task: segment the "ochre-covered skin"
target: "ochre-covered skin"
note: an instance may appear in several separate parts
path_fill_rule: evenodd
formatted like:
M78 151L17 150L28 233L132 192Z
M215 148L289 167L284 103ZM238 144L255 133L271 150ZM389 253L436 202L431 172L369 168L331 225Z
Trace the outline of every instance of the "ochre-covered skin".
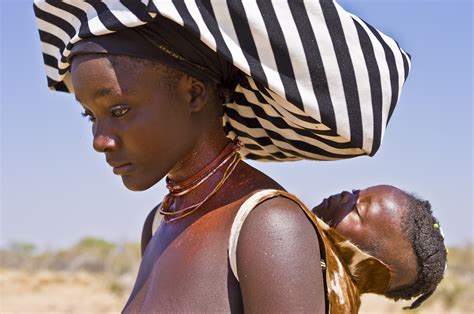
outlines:
M313 226L294 202L279 197L255 212L253 221L269 221L274 218L278 224L267 224L263 234L260 224L249 224L245 233L249 239L260 239L259 245L280 253L271 260L278 266L271 269L277 275L268 277L266 281L252 280L262 274L257 270L270 267L263 252L257 256L245 251L253 248L252 243L243 246L241 257L251 263L245 263L248 281L239 286L229 269L227 257L227 247L231 221L241 203L252 193L261 189L283 189L278 183L241 161L235 170L219 191L196 212L182 219L160 226L145 251L135 286L124 309L124 313L221 312L238 311L256 309L260 312L322 312L324 308L324 295L321 272L316 271L320 267L319 246ZM229 142L222 127L222 121L215 97L209 85L184 74L171 85L168 70L122 56L85 54L75 56L72 61L71 76L76 96L92 120L93 146L98 152L103 153L116 174L120 175L125 186L132 190L145 190L167 176L177 183L197 173L216 157ZM222 168L197 188L184 196L173 200L168 209L177 210L198 202L211 192L222 177ZM278 245L265 235L277 235L283 232L300 235L298 246L292 237L282 238ZM297 265L306 265L305 272L298 267L288 268L285 262L290 256ZM293 302L282 303L282 295ZM262 297L262 291L269 292Z
M369 270L383 273L374 262L366 262L369 256L355 258L340 247L350 247L348 242L337 238L307 210L302 211L296 200L290 197L276 197L258 206L250 215L243 229L239 246L239 261L240 285L231 274L227 257L227 247L231 223L240 205L254 192L264 189L284 190L280 185L259 171L241 162L219 191L196 212L182 219L160 226L145 250L135 286L124 309L124 313L233 311L260 312L325 312L325 297L319 244L316 227L324 244L328 267L326 277L330 313L356 312L360 304L357 283L349 274L366 274ZM189 178L203 168L216 157L229 142L223 130L218 108L212 103L215 99L209 86L187 75L175 76L171 85L169 70L125 57L87 54L74 57L72 64L72 80L77 98L92 119L93 145L98 152L103 153L116 174L121 176L125 186L132 190L145 190L167 175L176 183ZM221 169L194 190L170 203L168 210L178 210L201 200L213 190L222 177L225 169ZM365 290L367 281L359 280Z
M317 218L294 196L284 191L264 190L261 197L252 199L252 203L246 202L246 206L262 211L267 206L271 206L277 202L281 202L283 197L299 205L299 209L314 226L314 230L318 232L318 237L320 241L318 246L320 250L325 250L317 259L323 259L325 272L319 265L313 270L321 274L325 273L326 287L326 299L330 313L357 313L360 306L360 293L371 293L384 294L390 282L389 268L379 260L363 252L333 229L327 226L324 222ZM152 219L157 214L153 211L145 223L144 234L148 234L141 244L146 247L152 237ZM237 260L243 261L239 257L242 253L241 242L248 238L244 230L244 234L239 241L240 248ZM272 270L275 265L268 263L261 272ZM239 277L246 277L245 269L239 266ZM325 311L319 307L312 312L320 312ZM280 301L286 303L292 301L284 298ZM235 277L229 276L230 280L235 283ZM291 262L285 266L296 267ZM314 282L314 284L323 286L322 282ZM255 239L251 239L251 244L255 246ZM257 310L247 307L252 312L258 312ZM264 255L270 255L271 251L267 251ZM256 221L261 225L266 222ZM238 288L235 292L240 295ZM307 270L307 266L300 266ZM254 215L251 219L256 219Z

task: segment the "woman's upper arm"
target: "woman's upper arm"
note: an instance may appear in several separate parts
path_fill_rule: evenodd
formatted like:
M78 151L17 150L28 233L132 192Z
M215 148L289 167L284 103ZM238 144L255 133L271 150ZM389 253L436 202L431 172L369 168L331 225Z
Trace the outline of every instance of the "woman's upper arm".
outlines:
M268 200L257 206L249 215L243 225L239 238L237 250L237 266L245 312L255 313L282 312L300 312L325 313L325 297L318 238L316 229L299 206L288 199L279 197Z

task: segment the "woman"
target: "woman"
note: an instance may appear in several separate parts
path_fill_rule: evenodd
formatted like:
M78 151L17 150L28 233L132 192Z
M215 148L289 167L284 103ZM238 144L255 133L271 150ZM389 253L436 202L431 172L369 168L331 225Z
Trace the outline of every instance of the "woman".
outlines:
M225 5L205 3L139 2L62 2L54 4L38 1L35 7L50 84L53 89L73 92L92 122L94 148L105 155L108 162L130 190L145 190L167 175L169 193L158 208L164 219L145 251L135 287L124 312L181 311L324 311L327 306L321 264L321 249L313 222L290 197L275 197L255 207L239 238L238 271L245 274L237 280L230 274L227 257L228 239L233 219L242 203L260 189L283 189L278 183L241 161L241 157L265 160L340 159L375 153L380 145L382 134L395 105L409 66L408 57L395 43L330 1L322 1L308 9L301 3L291 2L286 9L268 2L257 4L230 2Z
M253 213L256 224L248 226L248 254L243 248L240 253L248 262L249 281L241 280L239 285L235 279L228 278L227 241L232 219L242 202L255 191L262 189L284 189L273 180L238 159L239 142L233 143L226 137L221 124L216 88L185 73L154 61L107 53L93 52L92 48L100 45L94 38L94 42L85 40L72 49L71 75L76 97L84 107L93 124L94 148L103 153L116 174L120 175L126 187L132 190L145 190L167 175L170 193L159 209L166 217L144 254L136 284L124 312L152 312L159 308L162 312L215 311L240 311L244 308L249 311L294 310L314 309L324 312L324 297L321 271L318 263L304 271L288 272L282 268L291 262L302 267L308 260L319 260L319 247L315 230L295 203L283 198L267 202ZM259 244L272 254L272 270L287 275L274 277L265 271L268 261L252 252ZM275 247L274 238L282 232L292 234ZM286 299L288 287L296 292L289 303ZM281 221L276 225L265 225L262 221ZM297 239L302 242L300 246L294 245ZM263 290L270 295L262 297Z

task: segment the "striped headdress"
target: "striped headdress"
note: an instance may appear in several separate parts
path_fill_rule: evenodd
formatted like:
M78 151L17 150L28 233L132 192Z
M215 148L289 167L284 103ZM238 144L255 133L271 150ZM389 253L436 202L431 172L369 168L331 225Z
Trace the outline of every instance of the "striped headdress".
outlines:
M73 45L82 39L111 33L151 22L160 15L175 22L189 30L209 47L229 60L246 75L235 88L233 102L224 104L224 128L229 138L238 137L244 145L241 151L243 156L250 159L283 161L304 159L327 160L345 159L363 155L373 156L380 146L385 129L398 100L410 67L410 57L393 40L330 0L310 1L264 1L206 0L184 1L175 0L67 1L36 0L34 6L41 42L48 83L50 89L73 93L68 60Z

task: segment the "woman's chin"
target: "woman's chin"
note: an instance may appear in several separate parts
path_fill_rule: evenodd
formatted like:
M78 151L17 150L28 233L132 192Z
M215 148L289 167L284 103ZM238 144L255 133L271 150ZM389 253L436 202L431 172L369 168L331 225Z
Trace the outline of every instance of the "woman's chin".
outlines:
M123 183L126 188L132 191L144 191L148 189L157 183L160 180L146 180L145 178L139 177L135 177L124 175L122 177L121 175L122 181Z

